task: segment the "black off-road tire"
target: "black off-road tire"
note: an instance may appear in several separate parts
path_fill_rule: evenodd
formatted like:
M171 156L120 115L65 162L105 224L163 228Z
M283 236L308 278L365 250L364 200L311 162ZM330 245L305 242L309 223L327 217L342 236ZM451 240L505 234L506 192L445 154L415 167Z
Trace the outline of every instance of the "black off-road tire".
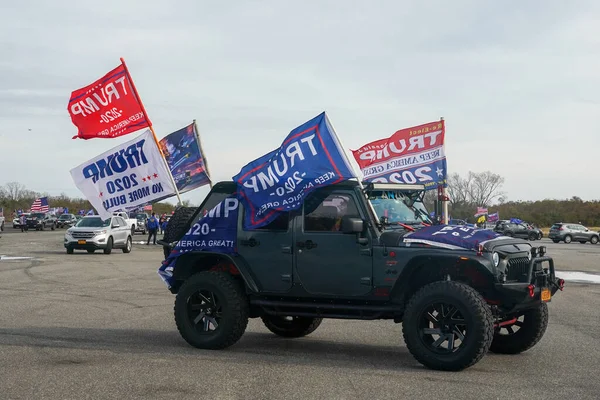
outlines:
M170 219L165 229L162 241L164 242L171 243L175 242L181 239L186 232L190 229L190 222L198 208L194 207L184 207L182 206L177 209ZM171 247L163 245L164 258L167 259L171 251Z
M300 317L270 316L263 316L261 318L268 330L277 335L288 338L299 338L308 335L316 330L322 322L322 318Z
M531 348L537 344L543 336L547 328L548 322L548 312L547 303L542 303L539 307L527 310L522 314L524 321L517 321L516 325L520 328L512 334L501 334L501 328L497 328L490 348L491 352L502 354L519 354Z
M103 253L107 255L111 254L113 246L113 238L111 237L109 237L106 247L104 248Z
M176 210L170 219L166 227L164 235L162 240L169 243L174 242L180 240L183 236L190 228L189 224L191 219L194 215L198 207L184 207L182 206Z
M219 271L204 271L193 275L184 282L177 294L174 307L174 315L177 328L184 340L191 345L198 348L215 350L229 347L236 343L243 335L247 327L249 315L249 303L244 291L243 285L228 273ZM200 332L191 319L190 311L188 307L188 302L199 290L209 291L217 297L221 305L221 316L217 328L210 332Z
M463 283L454 281L437 281L422 287L410 300L405 312L403 323L403 335L407 348L417 361L429 368L437 370L454 371L460 371L473 365L483 358L487 352L492 341L494 330L494 321L490 308L480 294L473 288ZM436 354L421 336L425 332L420 327L424 313L428 307L442 303L449 304L457 308L466 325L466 335L458 350L452 353Z

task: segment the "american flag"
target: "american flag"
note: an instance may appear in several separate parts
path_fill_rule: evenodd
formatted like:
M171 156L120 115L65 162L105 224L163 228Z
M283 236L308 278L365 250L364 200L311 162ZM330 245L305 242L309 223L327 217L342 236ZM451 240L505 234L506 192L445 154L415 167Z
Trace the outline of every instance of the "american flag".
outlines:
M48 198L47 197L43 197L35 200L32 204L31 208L31 212L49 212Z

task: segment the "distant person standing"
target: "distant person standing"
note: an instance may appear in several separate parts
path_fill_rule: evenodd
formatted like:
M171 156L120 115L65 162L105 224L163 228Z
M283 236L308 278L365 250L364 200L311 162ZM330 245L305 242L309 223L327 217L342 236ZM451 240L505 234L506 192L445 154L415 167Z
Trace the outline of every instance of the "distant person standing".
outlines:
M26 216L24 214L20 214L22 215L19 218L19 222L21 230L21 232L24 232L26 227Z
M150 243L151 238L153 237L153 244L156 245L156 240L157 234L159 227L159 222L155 215L154 211L151 216L147 221L147 225L149 233L148 239L147 241L147 245L151 244Z

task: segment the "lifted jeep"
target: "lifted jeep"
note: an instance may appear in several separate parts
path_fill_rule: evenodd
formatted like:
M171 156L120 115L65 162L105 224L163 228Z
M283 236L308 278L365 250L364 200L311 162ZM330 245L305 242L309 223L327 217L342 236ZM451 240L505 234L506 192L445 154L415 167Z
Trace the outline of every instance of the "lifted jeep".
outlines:
M448 249L429 244L406 243L406 234L431 223L421 202L424 187L417 185L383 184L366 184L363 191L357 182L348 181L318 189L307 196L301 209L283 214L269 225L255 230L244 230L242 226L243 205L238 219L237 250L234 256L204 251L187 252L176 258L170 290L176 296L174 310L176 325L181 335L190 345L204 349L221 349L235 344L244 333L249 318L261 318L267 328L276 335L292 338L304 337L317 329L323 318L375 320L388 319L402 324L405 343L416 360L429 368L443 370L461 370L476 364L489 350L496 353L515 354L528 350L542 338L548 323L547 302L565 283L557 279L552 258L545 255L545 247L533 247L525 240L501 237L478 246L477 251ZM200 207L178 209L167 227L163 243L166 257L173 246L203 215L236 190L234 182L220 182L214 186Z

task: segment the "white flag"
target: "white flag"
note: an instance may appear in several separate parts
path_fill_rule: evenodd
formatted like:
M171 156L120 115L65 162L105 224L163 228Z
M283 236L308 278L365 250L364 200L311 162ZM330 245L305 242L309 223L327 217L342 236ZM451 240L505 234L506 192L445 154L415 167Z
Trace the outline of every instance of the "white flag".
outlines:
M109 218L113 211L128 211L136 209L141 205L157 199L163 199L175 194L175 190L167 168L152 135L151 131L147 130L141 135L112 149L73 169L70 172L75 183L102 218Z

